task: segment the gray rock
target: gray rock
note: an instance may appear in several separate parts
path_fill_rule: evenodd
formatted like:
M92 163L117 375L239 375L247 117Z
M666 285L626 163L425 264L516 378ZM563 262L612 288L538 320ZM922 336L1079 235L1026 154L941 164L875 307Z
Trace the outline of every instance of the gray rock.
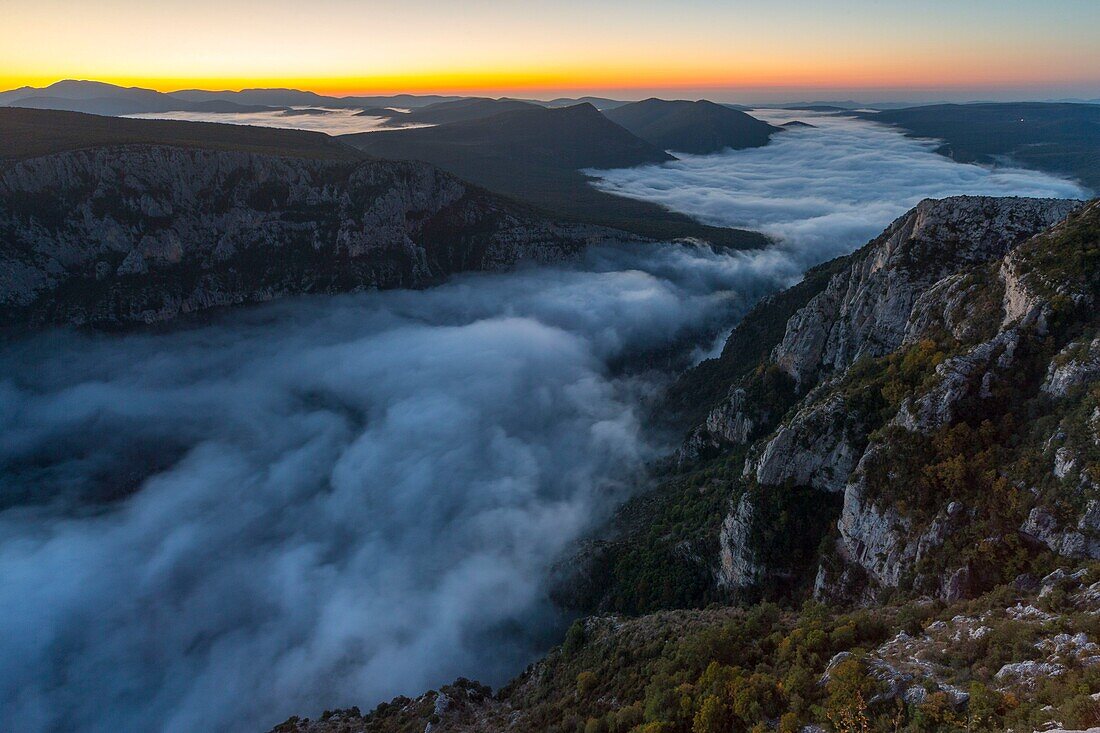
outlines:
M424 164L387 161L326 161L164 146L136 145L73 151L19 161L0 169L0 324L39 324L49 322L110 325L160 321L212 307L263 301L289 294L426 286L458 271L506 269L521 261L555 261L575 255L590 242L615 238L619 234L594 227L555 223Z
M883 234L858 253L849 269L834 276L824 290L790 318L782 342L773 350L772 359L802 386L820 373L844 369L861 356L881 356L899 347L907 339L917 335L908 325L918 297L945 278L956 274L963 267L1002 258L1013 245L1061 220L1082 204L1069 200L971 197L952 197L939 200L926 200L892 224ZM933 307L926 301L919 310L921 321L928 321Z
M1059 353L1051 363L1041 389L1045 392L1057 398L1065 397L1072 389L1097 380L1100 376L1100 336L1087 342L1079 341L1070 343Z
M717 586L730 590L735 590L750 587L758 582L761 570L749 541L754 509L750 496L747 492L742 495L734 509L724 517L720 535L719 567L717 577Z
M746 464L745 473L753 472L760 485L779 485L788 482L834 493L842 491L859 456L859 447L852 442L853 435L860 433L850 428L850 414L842 395L834 395L825 401L800 410L788 423L780 427L767 443L755 461Z

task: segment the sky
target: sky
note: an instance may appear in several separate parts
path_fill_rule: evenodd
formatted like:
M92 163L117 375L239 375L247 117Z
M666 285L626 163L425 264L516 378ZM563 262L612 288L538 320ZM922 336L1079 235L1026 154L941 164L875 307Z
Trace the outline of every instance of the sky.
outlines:
M967 2L892 0L548 0L538 3L497 0L313 0L85 0L4 0L4 21L0 26L0 88L46 84L65 78L86 78L169 91L184 88L296 87L331 94L420 92L559 95L589 93L630 99L656 94L733 101L852 97L875 100L1100 98L1100 4L1094 0L971 0Z

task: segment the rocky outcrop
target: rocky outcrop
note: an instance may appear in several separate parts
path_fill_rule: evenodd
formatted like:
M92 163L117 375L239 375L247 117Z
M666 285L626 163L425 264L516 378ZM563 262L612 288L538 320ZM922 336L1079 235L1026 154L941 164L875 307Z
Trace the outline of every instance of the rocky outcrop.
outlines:
M1100 336L1087 341L1083 340L1075 341L1063 348L1051 363L1048 369L1047 375L1041 387L1042 391L1056 398L1063 398L1074 389L1094 381L1100 378Z
M880 507L867 496L868 490L865 479L867 463L888 460L879 450L870 449L860 460L856 479L845 487L843 508L838 524L840 549L844 560L857 564L880 585L897 586L904 569L910 565L916 556L917 544L907 541L912 533L912 522L891 506Z
M732 388L727 398L709 412L704 422L692 430L679 449L676 456L677 464L682 465L694 462L719 449L724 445L742 445L748 443L758 419L746 412L746 391L741 388Z
M1010 329L958 355L945 360L935 368L936 382L931 389L911 400L905 399L892 423L911 431L928 432L949 424L957 418L960 408L971 399L983 400L992 398L992 389L999 374L1011 368L1014 352L1019 342L1019 333Z
M800 410L767 441L756 458L746 462L744 472L746 476L754 476L758 484L775 486L788 483L830 492L842 491L863 447L858 443L859 427L852 424L854 418L843 396L835 393L822 401Z
M758 580L761 569L751 545L750 537L754 510L750 495L746 492L738 501L733 509L723 520L720 536L719 568L717 574L717 583L719 587L734 591L753 586Z
M938 282L966 267L1003 256L1012 246L1059 221L1080 206L1079 202L1049 199L955 197L938 200L926 200L893 223L881 236L862 249L850 269L835 276L825 290L789 320L786 334L773 353L773 360L801 385L813 380L819 374L843 369L862 356L882 356L902 345L917 298Z
M848 261L815 296L789 318L783 338L771 353L772 362L797 382L803 396L772 433L751 447L743 471L744 481L774 491L794 486L843 494L833 559L819 567L814 594L833 600L871 600L874 588L912 583L949 601L973 594L989 573L962 560L940 556L948 538L965 528L976 514L945 495L942 505L913 509L904 484L921 481L920 468L905 465L932 450L932 435L978 416L998 414L1006 398L1035 399L1040 392L1059 399L1100 377L1100 344L1091 325L1056 357L1042 356L1057 316L1064 331L1071 318L1088 320L1091 294L1087 267L1082 280L1059 277L1049 271L1085 254L1050 255L1069 225L1058 222L1083 205L1072 201L961 197L921 203ZM1093 532L1081 526L1060 527L1038 508L1020 531L1066 557L1095 557ZM721 547L722 583L769 575L751 551L738 548L745 516L752 512L741 503L724 520ZM1096 496L1080 437L1063 438L1049 450L1052 479L1073 482L1084 496ZM932 486L965 473L965 457L929 479ZM1093 203L1073 220L1091 222L1100 215ZM1065 239L1077 248L1092 235L1088 228ZM993 536L982 539L993 553L1003 538ZM931 558L937 558L931 576L920 568ZM752 405L741 402L738 410L751 415ZM1030 377L1040 364L1046 379ZM908 445L926 452L907 457ZM1071 305L1057 307L1052 292ZM896 398L889 414L882 405Z
M327 161L165 146L137 145L66 152L15 162L0 170L0 322L7 324L75 323L105 326L160 321L217 306L263 301L290 294L424 286L458 271L505 269L522 260L554 261L578 252L590 239L608 236L607 230L551 222L425 164L382 161Z
M1019 529L1022 533L1043 543L1052 551L1061 556L1078 559L1100 559L1100 500L1092 499L1073 525L1068 528L1062 526L1052 512L1046 506L1036 506L1029 513L1027 519Z

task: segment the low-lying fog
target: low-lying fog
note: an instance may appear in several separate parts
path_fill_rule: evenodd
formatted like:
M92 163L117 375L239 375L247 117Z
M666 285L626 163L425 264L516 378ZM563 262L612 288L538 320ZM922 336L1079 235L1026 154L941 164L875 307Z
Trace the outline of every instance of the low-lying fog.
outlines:
M139 113L125 116L142 119L163 119L208 122L307 130L335 135L419 127L425 125L401 125L395 121L381 116L361 115L354 109L294 108L288 111L281 110L231 113L177 111L153 113Z
M652 201L691 215L709 224L748 228L766 232L782 240L802 267L840 255L873 238L891 221L924 198L958 194L1086 198L1090 193L1074 182L1025 169L958 164L933 152L940 143L906 137L894 128L872 122L808 111L760 109L750 113L775 125L798 119L816 127L792 128L775 135L766 147L701 156L677 154L679 160L664 164L608 171L592 171L600 188L612 193Z
M761 295L788 282L808 264L860 245L919 197L967 192L1080 195L1072 184L1042 175L959 166L930 154L929 146L868 124L812 119L821 128L788 133L767 148L603 175L604 186L666 203L714 222L751 224L786 238L770 251L719 254L684 244L597 248L570 265L458 278L434 290L300 298L222 314L212 323L159 334L97 335L60 331L0 346L0 691L0 730L130 731L263 730L293 714L316 716L324 707L371 706L396 694L414 694L462 675L498 685L557 639L562 625L545 599L543 577L565 547L610 512L661 445L642 425L643 404L668 375L615 368L641 352L676 344L697 349Z

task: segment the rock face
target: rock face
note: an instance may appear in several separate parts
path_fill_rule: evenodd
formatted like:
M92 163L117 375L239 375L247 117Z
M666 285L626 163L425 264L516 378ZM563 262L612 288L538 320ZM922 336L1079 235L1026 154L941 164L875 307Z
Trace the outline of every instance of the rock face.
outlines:
M1100 378L1100 336L1088 341L1082 340L1073 342L1063 349L1051 363L1042 387L1043 391L1055 398L1065 397L1074 389Z
M796 382L796 395L780 425L749 448L741 482L760 490L745 494L723 521L716 577L720 587L739 589L770 572L758 562L761 548L742 547L754 509L749 498L799 488L843 495L833 556L819 568L814 591L821 598L871 601L874 589L916 583L923 591L951 600L971 595L994 570L944 552L983 520L993 527L987 496L956 500L977 478L967 478L967 464L998 429L1033 436L1051 422L1062 425L1055 437L1028 448L997 443L1000 479L987 479L1032 512L1016 521L1021 536L1069 558L1100 558L1100 490L1095 483L1098 412L1090 389L1100 376L1100 340L1093 305L1099 285L1088 258L1100 239L1100 203L1010 198L959 197L923 202L849 259L824 287L790 317L769 361ZM751 431L717 431L716 427L739 424L760 408L743 396L735 407L720 404L688 439L709 438L711 447L745 442ZM1035 450L1050 463L1044 489L1026 487ZM991 557L1012 544L1003 535L988 534L971 540L984 546L974 557ZM1029 405L1025 414L1004 414L1008 404Z
M825 289L789 321L786 334L773 353L773 360L802 385L817 374L844 369L862 356L883 356L902 345L914 306L920 295L962 268L1001 257L1015 244L1065 218L1080 203L1064 200L972 197L956 197L939 200L924 200L863 249L850 269L834 278Z
M216 306L263 301L289 294L423 286L459 271L503 269L523 260L553 261L577 253L591 239L608 235L606 230L553 223L424 164L381 161L324 161L165 146L139 145L89 149L23 160L0 169L0 324L74 323L107 326L162 320Z
M749 541L754 508L749 495L745 493L723 521L720 537L720 551L717 581L719 586L728 590L735 590L753 586L757 582L760 569Z
M760 485L781 485L785 483L812 487L821 491L838 492L844 489L845 483L859 456L859 446L850 440L856 432L850 424L851 414L842 395L834 394L820 402L801 409L766 442L757 458L746 462L745 475L752 475Z

